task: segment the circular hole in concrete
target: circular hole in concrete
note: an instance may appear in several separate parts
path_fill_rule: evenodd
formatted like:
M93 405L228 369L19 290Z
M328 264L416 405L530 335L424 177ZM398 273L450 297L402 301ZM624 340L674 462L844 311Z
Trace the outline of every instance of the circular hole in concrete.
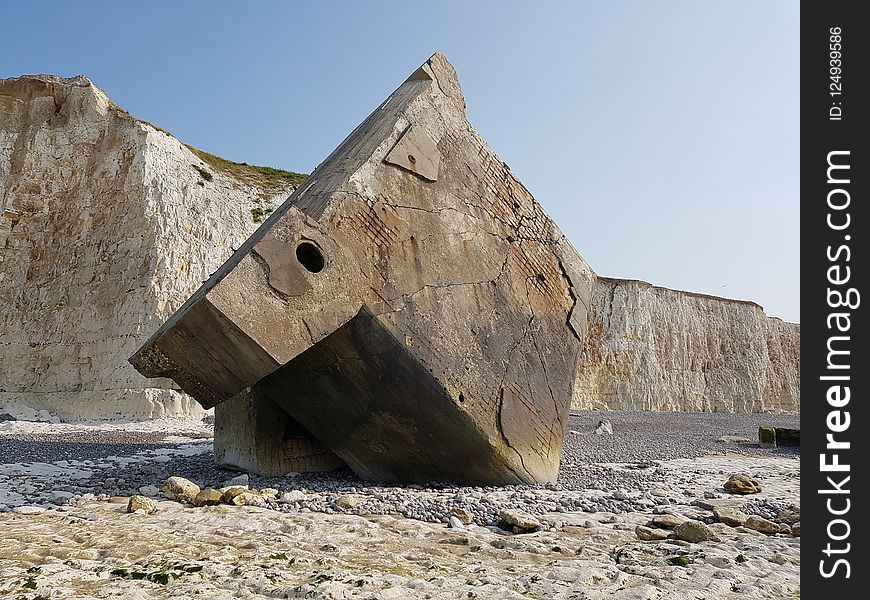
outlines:
M464 394L460 393L458 399L460 403L464 403L465 399Z
M308 272L316 273L321 272L325 264L324 258L319 248L310 242L302 242L297 246L296 255L298 261Z

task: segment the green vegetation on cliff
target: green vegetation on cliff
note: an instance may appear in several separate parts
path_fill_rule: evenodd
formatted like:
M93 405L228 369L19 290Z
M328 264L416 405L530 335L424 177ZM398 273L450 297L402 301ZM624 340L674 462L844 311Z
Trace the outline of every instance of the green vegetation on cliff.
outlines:
M215 171L222 172L244 183L268 190L284 187L290 185L298 185L306 179L307 175L264 166L260 166L234 162L201 150L189 145L185 146L202 160L211 166Z

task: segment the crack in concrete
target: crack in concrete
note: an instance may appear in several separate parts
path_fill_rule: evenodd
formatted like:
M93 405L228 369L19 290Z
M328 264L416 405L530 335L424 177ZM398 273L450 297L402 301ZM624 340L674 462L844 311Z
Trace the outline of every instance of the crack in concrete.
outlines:
M431 214L439 214L448 211L456 212L462 215L469 216L476 219L480 219L478 217L452 207L440 207L433 209L429 209L422 207L418 207L414 206L397 204L381 200L385 206L401 209L422 211Z
M455 282L443 284L425 284L415 291L408 293L404 293L390 301L385 300L392 308L392 303L400 299L404 302L403 306L388 312L392 313L404 310L408 305L407 300L429 288L438 289L444 289L452 287L475 285L491 284L497 281L503 275L510 257L510 253L506 253L504 260L498 274L493 278L481 281L463 282Z
M492 220L500 223L506 227L516 231L516 226L495 214L487 207L473 203L466 199L463 203L474 208L476 208L486 213ZM468 190L476 194L481 200L486 200L484 196L473 190Z
M577 340L581 342L583 341L581 333L576 331L571 321L575 309L577 304L578 298L574 290L573 282L568 274L561 257L557 257L557 262L563 277L568 282L568 291L573 303L568 313L566 320L566 324Z
M522 454L513 446L503 430L501 422L501 416L503 408L504 398L504 389L502 386L499 391L499 404L497 418L496 422L499 432L507 447L514 451L518 458L522 469L528 476L534 478L533 476L526 466ZM512 472L516 473L516 471L508 465L508 467Z
M448 211L456 212L458 214L480 221L484 220L478 216L468 212L462 211L452 207L441 207L434 209L426 209L428 208L396 204L381 200L385 206L396 209L400 209L424 212L431 214L439 214ZM494 232L482 227L474 234L476 235L482 232L507 242L508 240L499 232ZM429 237L433 237L437 234L432 234L432 236L426 236L418 239L424 239ZM409 237L401 242L404 243L409 241ZM470 204L465 203L470 206L475 206ZM451 233L451 235L456 235L456 233ZM457 232L460 233L469 233L467 232Z
M312 347L315 343L315 340L313 334L309 325L304 318L300 319L306 330L310 339Z

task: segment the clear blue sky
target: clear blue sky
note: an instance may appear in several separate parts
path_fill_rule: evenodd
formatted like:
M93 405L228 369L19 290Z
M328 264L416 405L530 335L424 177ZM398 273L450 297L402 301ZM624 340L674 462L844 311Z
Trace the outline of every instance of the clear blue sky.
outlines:
M799 7L797 1L420 2L239 1L57 2L35 0L0 4L0 24L3 30L0 78L28 73L85 74L128 111L170 131L183 141L235 160L309 173L354 127L435 50L443 51L459 71L471 122L531 190L599 274L643 279L660 285L758 301L770 314L799 321Z

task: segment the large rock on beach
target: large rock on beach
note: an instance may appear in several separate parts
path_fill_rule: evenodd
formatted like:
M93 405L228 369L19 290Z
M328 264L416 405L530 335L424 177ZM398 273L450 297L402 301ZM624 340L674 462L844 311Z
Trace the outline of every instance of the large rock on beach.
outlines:
M744 526L750 529L769 535L773 535L780 532L780 525L757 515L752 515L747 518Z
M707 541L720 541L715 532L707 524L694 520L688 520L674 527L674 533L678 538L687 542L696 543Z
M530 531L537 530L541 524L537 518L525 512L514 509L500 509L498 513L499 518L506 523L521 530Z
M202 416L202 407L164 378L145 378L124 361L237 249L266 269L292 262L297 247L261 246L253 258L245 241L305 178L296 174L227 161L185 145L164 130L129 114L86 78L30 75L0 80L0 134L5 150L0 153L0 246L8 250L0 266L0 302L11 316L0 323L0 399L47 409L55 418ZM538 290L526 316L535 316L533 337L548 338L537 326L555 305L570 318L578 340L569 340L557 369L562 380L580 343L573 400L577 408L725 411L799 411L799 325L767 317L757 304L662 288L634 280L597 278L585 263L567 260L559 247L547 265L548 245L569 246L557 228L551 230L536 201L468 124L459 83L445 59L437 54L413 75L319 169L319 182L310 182L291 202L321 234L336 213L324 198L332 194L338 204L355 204L353 218L343 220L348 233L368 240L347 252L374 277L384 259L390 270L367 297L336 297L351 312L364 306L378 314L408 312L404 304L437 304L440 295L459 296L457 303L492 305L499 295L458 288L483 288L510 279L520 301L528 284ZM217 413L216 454L227 464L279 474L281 470L327 470L345 461L301 426L283 442L279 433L298 422L279 402L243 396ZM451 383L451 398L506 415L529 400L540 410L540 378L531 386L482 391L470 385L474 371ZM516 329L496 346L501 324L493 321L485 331L445 342L445 348L488 347L495 356L476 356L523 371L535 366L506 359ZM298 340L312 321L318 339L336 322L354 314L324 314L278 331L238 319L250 338L289 336ZM239 385L293 359L296 348L274 353L267 343L245 372L241 355L227 359L242 378L223 377ZM275 295L273 308L305 286L275 269L269 284ZM436 216L455 222L447 243L436 241ZM525 256L502 266L496 244ZM309 239L324 257L325 274L334 266L329 250ZM430 203L425 196L432 187L451 188ZM440 271L483 275L479 278L438 277ZM402 279L419 285L411 289L392 289ZM154 360L169 369L170 351ZM418 225L425 235L411 235L409 225ZM479 236L468 226L484 220ZM427 334L422 323L410 340ZM537 352L527 342L518 354ZM506 426L505 436L522 437L519 433ZM572 395L564 385L554 396ZM396 331L408 325L396 316ZM251 433L254 444L238 442Z
M193 504L198 507L205 506L213 506L221 503L223 495L220 491L212 488L207 488L200 491L193 500Z
M136 495L131 497L126 508L128 513L133 513L141 509L146 514L152 514L156 512L157 508L156 502L151 498L140 495Z
M714 517L720 522L731 527L736 527L743 526L747 523L748 515L734 508L722 507L720 508L714 508L713 513Z
M461 522L465 525L471 524L474 520L474 514L470 511L464 508L460 507L453 507L450 511L451 516L458 518Z
M172 476L167 479L162 486L161 490L166 498L184 503L192 503L194 499L200 491L199 486L195 483L182 477L176 476Z
M247 486L231 486L226 488L222 488L222 494L223 502L228 504L232 504L235 497L243 493L250 491Z
M663 514L659 515L655 515L651 520L651 524L656 527L672 529L688 520L687 518L680 515L672 514Z
M655 529L640 525L635 527L635 533L638 539L645 541L660 541L668 538L669 534L668 532L661 529Z
M745 474L732 474L729 478L723 485L723 489L727 492L734 494L752 494L762 492L762 486L758 480Z

